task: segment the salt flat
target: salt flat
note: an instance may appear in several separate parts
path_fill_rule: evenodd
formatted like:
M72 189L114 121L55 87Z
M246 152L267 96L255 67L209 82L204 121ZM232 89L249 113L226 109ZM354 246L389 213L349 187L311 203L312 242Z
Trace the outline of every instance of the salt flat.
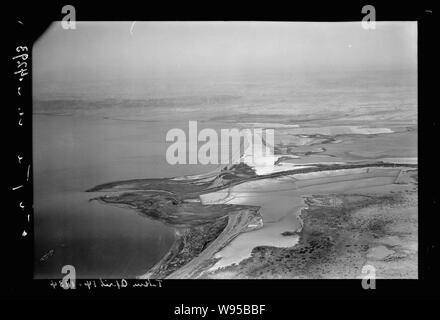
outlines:
M360 186L364 187L386 185L392 183L400 173L400 169L367 168L363 169L327 171L307 174L290 175L277 179L264 179L257 181L244 183L230 188L227 193L223 192L217 201L215 195L201 195L202 204L207 197L210 204L217 203L240 204L252 205L261 207L260 212L263 218L264 225L261 229L240 235L236 238L226 247L214 256L220 260L209 270L212 271L242 261L250 256L253 248L260 246L291 247L298 242L298 236L292 237L283 236L282 232L299 232L301 228L300 214L305 205L303 197L311 193L316 194L336 193L348 190L352 190ZM298 176L298 180L294 179Z

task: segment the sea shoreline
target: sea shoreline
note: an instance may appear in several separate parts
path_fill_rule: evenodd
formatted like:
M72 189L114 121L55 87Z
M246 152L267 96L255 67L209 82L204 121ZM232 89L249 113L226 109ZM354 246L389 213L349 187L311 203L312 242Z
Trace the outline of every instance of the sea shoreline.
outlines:
M126 191L116 196L104 196L93 199L106 204L127 206L150 218L159 220L175 229L175 241L166 255L144 274L137 278L192 278L205 277L207 270L215 264L218 259L214 256L235 238L242 233L263 227L263 220L258 207L224 204L203 204L199 202L199 195L222 190L247 182L262 179L275 179L285 176L316 172L378 167L387 168L399 168L416 169L418 165L412 164L390 163L373 162L373 163L334 165L320 165L316 167L278 172L262 176L257 176L249 173L249 168L237 167L229 169L230 179L220 186L212 187L212 182L219 177L214 174L207 182L202 183L198 180L148 179L141 179L113 182L94 187L86 191L103 192L114 190ZM241 177L243 172L247 173L246 177ZM249 228L249 225L258 226Z

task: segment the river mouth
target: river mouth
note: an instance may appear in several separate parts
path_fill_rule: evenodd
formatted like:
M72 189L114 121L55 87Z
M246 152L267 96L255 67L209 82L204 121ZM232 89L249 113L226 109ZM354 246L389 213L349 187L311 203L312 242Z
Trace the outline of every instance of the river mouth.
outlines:
M124 22L80 22L76 31L67 33L54 22L35 43L32 52L32 110L18 110L19 117L32 113L33 160L27 171L33 185L32 203L25 203L28 220L35 227L20 234L34 237L34 279L62 279L64 266L74 266L76 278L238 279L356 278L361 274L362 264L378 266L376 278L417 277L418 126L417 22L384 22L381 33L366 32L355 23L171 22L128 24ZM17 125L30 125L24 116ZM29 55L24 53L12 59Z
M35 243L35 279L60 279L63 265L74 265L78 278L136 278L140 276L186 278L222 275L225 269L251 258L256 247L295 248L300 240L301 222L300 213L304 205L304 196L353 190L361 186L366 189L394 184L399 178L400 167L417 168L417 157L402 157L403 151L379 152L369 160L354 154L357 150L352 148L350 156L339 144L329 144L324 138L314 152L290 156L289 141L284 138L285 153L270 167L248 167L244 153L243 163L222 169L215 165L172 166L164 160L167 144L162 142L167 130L186 123L162 122L157 124L75 116L34 115ZM345 134L341 139L371 145L371 140L407 139L415 134L411 131L373 134L374 139ZM142 197L152 197L157 201L178 206L176 213L166 210L158 215ZM179 246L189 242L192 255L184 255ZM315 153L325 154L333 161L322 161ZM99 199L114 205L110 206L91 199ZM215 122L204 122L205 126L215 126ZM168 203L176 195L176 203ZM176 263L181 267L173 269ZM205 271L199 268L209 266Z

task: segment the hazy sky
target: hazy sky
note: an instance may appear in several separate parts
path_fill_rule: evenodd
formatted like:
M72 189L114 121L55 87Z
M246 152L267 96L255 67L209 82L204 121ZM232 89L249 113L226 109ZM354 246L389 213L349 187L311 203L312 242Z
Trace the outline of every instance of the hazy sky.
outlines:
M296 22L136 22L131 33L132 22L77 22L77 30L63 30L59 22L55 22L35 44L33 54L34 75L40 80L52 80L70 78L85 79L98 79L104 77L133 77L166 74L172 71L178 73L204 71L279 70L298 70L317 71L326 69L333 70L341 70L345 68L372 69L416 69L417 53L417 22L378 22L375 30L364 30L359 22L330 23Z

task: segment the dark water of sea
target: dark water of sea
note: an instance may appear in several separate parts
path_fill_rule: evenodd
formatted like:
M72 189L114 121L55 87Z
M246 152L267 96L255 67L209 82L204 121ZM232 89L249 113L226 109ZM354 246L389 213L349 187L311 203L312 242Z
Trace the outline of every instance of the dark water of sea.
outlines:
M131 278L144 273L164 256L169 249L174 239L173 229L161 223L141 216L132 210L105 205L88 199L101 194L83 192L97 184L119 180L144 178L160 178L200 172L198 166L169 166L165 160L165 137L168 126L149 123L74 116L34 115L33 125L34 175L35 257L35 278L62 278L61 269L63 265L73 265L79 278Z

